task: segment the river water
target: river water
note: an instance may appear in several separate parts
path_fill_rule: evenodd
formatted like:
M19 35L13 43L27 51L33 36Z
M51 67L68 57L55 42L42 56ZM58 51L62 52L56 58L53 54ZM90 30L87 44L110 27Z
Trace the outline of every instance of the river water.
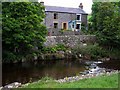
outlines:
M3 64L2 67L2 84L3 86L11 83L16 82L24 83L36 81L42 78L43 77L47 76L51 77L55 79L58 79L66 77L78 75L79 73L84 71L88 69L88 68L85 67L89 65L86 65L85 63L78 60L44 60L46 61L32 62L27 62L16 64ZM98 65L100 67L105 68L116 69L120 70L120 60L116 60L118 61L114 61L104 62Z

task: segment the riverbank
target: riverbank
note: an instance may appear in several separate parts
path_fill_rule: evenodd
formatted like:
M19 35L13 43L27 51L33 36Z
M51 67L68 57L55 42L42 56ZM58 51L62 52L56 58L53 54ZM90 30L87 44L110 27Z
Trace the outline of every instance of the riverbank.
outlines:
M106 74L92 78L89 78L76 81L72 82L67 82L61 83L57 82L54 80L50 78L46 78L48 77L42 79L37 82L32 83L24 85L24 86L21 87L24 88L118 88L118 73L114 73L110 74Z
M18 63L29 62L27 61L32 62L34 62L44 60L72 60L70 59L75 60L80 60L78 61L90 60L103 61L116 60L120 60L120 51L116 49L115 50L113 49L114 50L109 50L103 47L102 47L97 43L80 43L82 44L75 46L77 47L70 47L66 45L62 44L56 44L55 46L51 46L43 47L40 52L37 53L39 54L33 55L29 54L25 57L20 60L17 59L12 61L4 62L4 61L1 63L12 63L10 64Z
M119 60L120 58L120 51L115 49L116 50L109 50L105 48L100 46L99 44L95 43L94 44L90 43L82 43L82 44L75 46L77 47L72 47L72 48L67 46L63 44L59 44L55 46L49 47L45 47L44 54L43 52L40 56L39 54L38 60L53 60L64 59L68 60L70 59L83 60L81 61L86 60L93 60L100 61L98 60L104 61L115 60Z

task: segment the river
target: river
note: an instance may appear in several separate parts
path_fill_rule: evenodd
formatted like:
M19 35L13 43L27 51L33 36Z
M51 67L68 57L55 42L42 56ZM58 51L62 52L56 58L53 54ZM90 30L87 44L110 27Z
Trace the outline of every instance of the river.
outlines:
M27 62L16 64L3 64L2 67L2 84L3 86L8 84L11 83L15 82L19 82L24 84L24 83L36 81L42 78L43 77L47 76L51 77L55 79L58 79L66 77L78 75L79 73L84 71L88 69L86 64L85 63L78 60L45 60L43 61L31 62ZM116 69L120 70L120 60L113 60L105 62L99 64L98 66L104 68Z

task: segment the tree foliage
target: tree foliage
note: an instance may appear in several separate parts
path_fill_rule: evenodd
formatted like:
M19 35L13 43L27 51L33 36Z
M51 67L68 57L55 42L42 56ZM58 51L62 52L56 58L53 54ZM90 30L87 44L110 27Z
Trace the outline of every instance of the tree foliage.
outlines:
M94 4L92 6L92 15L91 13L92 17L91 16L90 20L92 23L92 29L93 31L97 30L97 22L96 24L97 20L97 16L98 10L99 2L96 3L95 1Z
M13 60L22 60L20 59L27 56L25 55L31 54L35 55L39 51L37 51L38 49L42 47L43 42L45 41L46 31L47 31L45 26L42 23L45 16L44 12L44 8L40 3L34 2L6 2L2 3L2 27L3 33L2 37L3 51L3 62L9 62ZM36 50L35 47L39 48Z
M114 2L116 3L110 2L96 2L98 3L94 3L92 7L92 16L91 20L92 24L92 30L98 34L95 35L97 35L99 43L102 45L107 47L111 49L112 48L118 48L120 44L120 2Z

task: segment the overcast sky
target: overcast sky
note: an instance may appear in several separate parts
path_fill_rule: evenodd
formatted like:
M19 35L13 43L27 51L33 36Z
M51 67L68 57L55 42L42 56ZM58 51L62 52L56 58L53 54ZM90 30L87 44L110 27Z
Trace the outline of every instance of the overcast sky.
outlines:
M59 6L68 7L78 8L79 5L82 1L83 5L83 10L87 13L91 13L92 1L93 0L38 0L40 1L38 2L43 1L45 5L55 6Z

